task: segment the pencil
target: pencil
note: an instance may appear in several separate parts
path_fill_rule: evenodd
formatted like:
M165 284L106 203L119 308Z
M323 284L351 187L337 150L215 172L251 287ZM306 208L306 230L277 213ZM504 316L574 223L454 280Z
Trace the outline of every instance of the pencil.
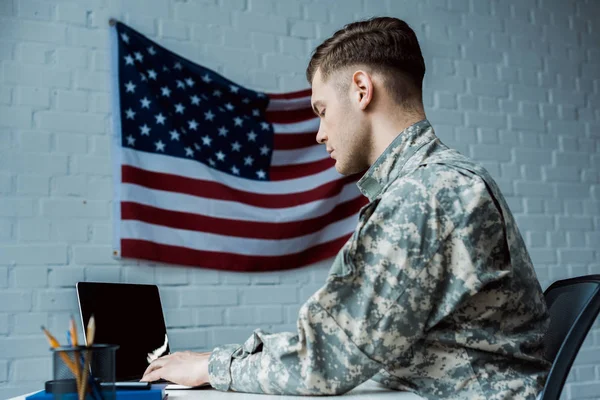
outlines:
M79 400L84 400L89 371L91 360L92 344L93 346L95 331L95 320L93 314L89 320L87 325L86 338L86 342L87 348L85 352L85 357L83 375L80 384L78 388Z
M68 356L68 355L61 351L59 351L59 355L65 364L71 371L76 376L76 369L75 364ZM43 326L40 327L46 336L50 344L53 349L60 347L60 345L57 339Z
M90 346L94 343L95 327L95 319L93 315L91 315L87 327L87 331L86 341L88 346Z
M69 330L72 344L75 348L78 346L78 342L77 331L73 315L71 315L70 326ZM74 353L76 372L76 383L77 387L79 387L81 376L80 360L80 356L79 351L75 351Z

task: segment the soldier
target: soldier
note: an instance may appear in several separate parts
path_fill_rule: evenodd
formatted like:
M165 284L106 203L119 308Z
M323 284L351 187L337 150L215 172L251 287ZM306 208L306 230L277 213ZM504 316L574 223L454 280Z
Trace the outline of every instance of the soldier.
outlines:
M324 285L300 308L296 332L271 334L259 329L243 344L221 346L208 353L178 353L158 359L149 366L143 380L165 379L193 386L207 381L217 390L275 394L320 395L342 394L371 378L392 389L411 391L429 399L535 399L542 389L551 363L543 358L543 339L549 320L544 298L523 240L508 205L490 174L481 166L441 142L426 117L422 101L422 87L425 65L415 33L402 19L383 17L348 24L316 48L307 69L307 77L312 86L312 106L321 121L316 140L326 146L339 172L348 175L367 170L357 184L370 203L361 209L357 229L338 254Z

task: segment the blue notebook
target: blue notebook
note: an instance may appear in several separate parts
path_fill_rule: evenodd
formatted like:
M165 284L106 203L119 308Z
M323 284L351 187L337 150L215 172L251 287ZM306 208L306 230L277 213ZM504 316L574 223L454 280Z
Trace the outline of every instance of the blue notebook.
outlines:
M162 400L166 397L165 384L153 384L150 390L116 390L116 400ZM55 398L52 393L48 393L44 390L26 397L26 400L54 400ZM77 400L78 398L77 393L69 393L67 394L61 394L61 400ZM88 394L85 400L93 398Z

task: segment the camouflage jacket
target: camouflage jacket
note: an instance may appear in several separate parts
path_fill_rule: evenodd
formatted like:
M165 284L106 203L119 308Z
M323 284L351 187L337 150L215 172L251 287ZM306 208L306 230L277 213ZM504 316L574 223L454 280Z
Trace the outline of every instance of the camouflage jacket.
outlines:
M326 282L300 309L296 332L271 334L259 329L242 345L226 345L214 349L209 361L210 384L216 389L258 393L312 395L342 394L371 378L392 389L412 391L428 399L480 399L484 400L534 399L543 387L550 365L543 357L543 339L549 320L544 298L525 245L504 197L486 170L441 142L426 119L409 127L398 136L357 183L361 191L371 202L360 210L358 227L337 255Z

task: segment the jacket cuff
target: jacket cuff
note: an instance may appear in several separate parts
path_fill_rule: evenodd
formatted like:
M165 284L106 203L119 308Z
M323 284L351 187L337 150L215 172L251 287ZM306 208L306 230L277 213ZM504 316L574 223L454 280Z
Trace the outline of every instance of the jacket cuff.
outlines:
M208 372L209 370L209 384L215 389L221 391L228 391L231 385L232 378L231 375L231 365L233 353L242 346L235 344L231 344L218 347L213 350L209 359Z

